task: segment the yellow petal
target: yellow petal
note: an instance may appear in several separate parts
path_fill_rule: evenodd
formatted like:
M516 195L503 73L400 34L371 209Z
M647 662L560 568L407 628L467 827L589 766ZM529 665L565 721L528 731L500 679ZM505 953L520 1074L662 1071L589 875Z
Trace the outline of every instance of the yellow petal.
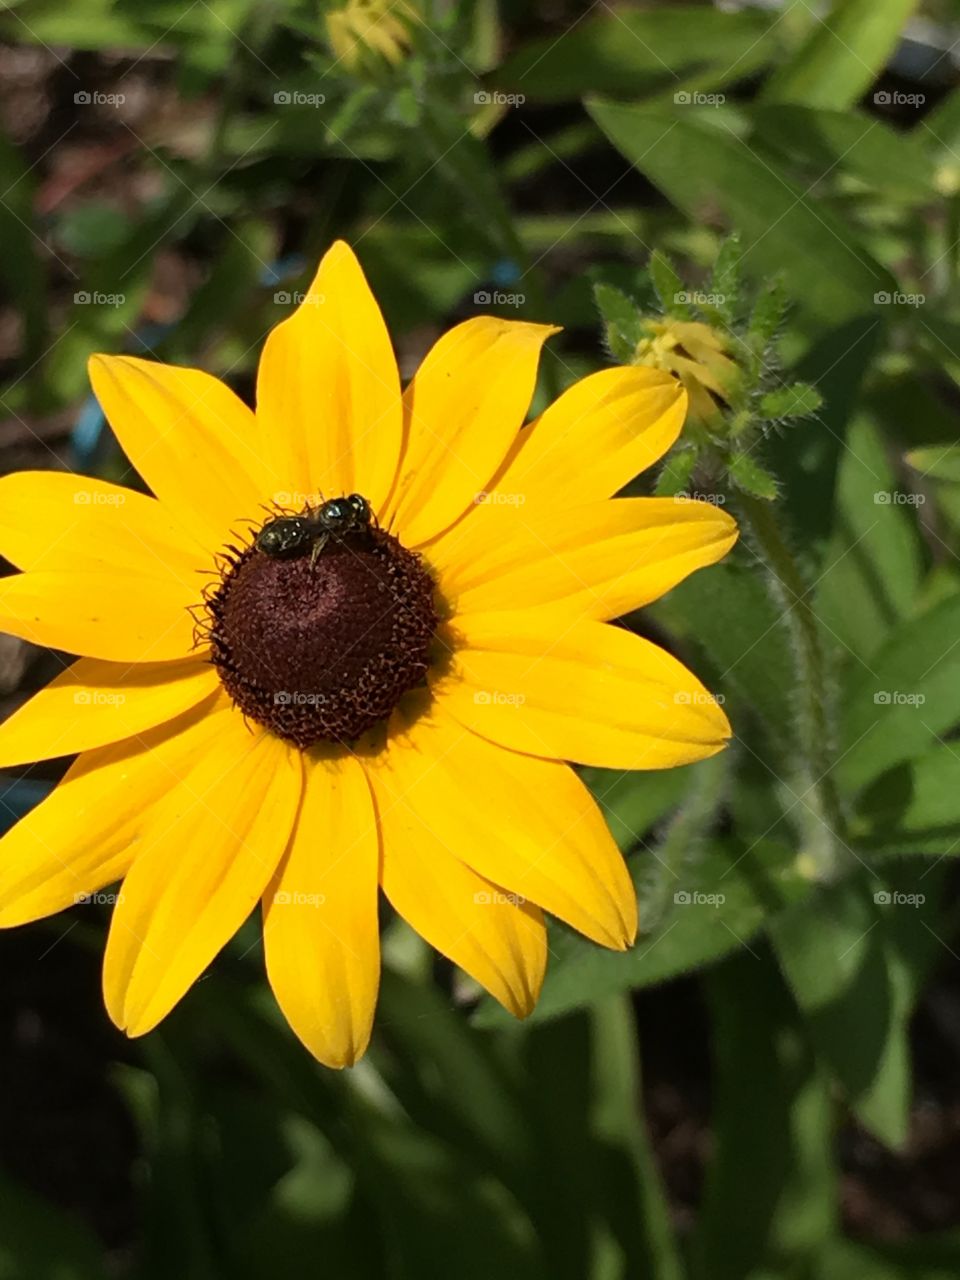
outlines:
M563 601L574 613L600 619L615 618L656 599L697 569L717 561L727 553L737 538L737 525L726 513L709 503L668 498L641 498L599 502L573 508L563 507L483 506L455 527L426 553L438 576L443 597L460 613L516 608L517 602L533 605Z
M50 915L119 880L128 870L154 806L168 791L171 782L205 751L208 742L207 705L198 706L172 724L145 733L138 738L84 753L71 767L56 789L0 840L0 927L9 927Z
M128 665L82 658L0 725L0 769L98 748L131 737L174 719L217 690L220 684L215 669L197 658L181 662Z
M126 572L30 572L0 580L0 630L37 644L60 649L79 655L126 663L146 663L189 657L194 646L194 622L188 610L199 601L202 579L185 574L182 579L152 577Z
M501 464L524 419L535 387L540 348L556 328L483 316L459 324L438 339L404 393L406 442L397 489L392 499L387 523L409 546L418 545L449 527L482 493Z
M180 776L168 775L166 799L155 809L113 915L104 962L104 995L109 1014L119 1027L135 1037L152 1029L176 1004L252 912L275 871L293 828L303 780L299 752L262 730L247 729L239 713L230 706L212 714L216 730L203 757Z
M286 476L273 470L265 458L266 449L253 414L226 385L203 371L129 357L92 356L89 368L94 392L128 459L181 528L190 529L205 548L219 551L240 519L257 517L261 504L269 500L274 491L286 487Z
M381 885L393 907L427 942L468 973L518 1018L528 1015L536 1003L546 964L546 934L540 909L518 899L466 866L408 802L381 762L368 768L377 808L382 850Z
M590 793L568 765L508 751L473 734L444 712L442 701L392 742L390 748L367 767L385 769L383 784L400 810L431 833L433 838L487 880L542 907L602 945L622 950L632 942L637 926L636 895L623 860Z
M666 652L643 638L616 627L592 621L571 621L568 614L546 608L534 611L472 615L457 620L457 650L452 656L450 674L440 678L435 690L447 709L469 728L503 746L542 757L623 769L667 768L706 758L721 750L731 732L724 713L695 677Z
M541 502L578 505L591 500L610 497L664 454L678 438L686 412L686 395L680 383L662 371L639 367L619 367L600 371L576 382L520 434L493 489L498 494L521 496L527 506Z
M377 998L380 971L378 911L379 837L370 789L358 760L352 757L307 762L303 802L289 848L264 897L264 943L267 972L272 989L289 1024L308 1049L328 1067L350 1067L363 1053L369 1040Z
M257 418L268 437L288 445L286 470L313 501L360 491L379 513L395 479L402 441L402 413L399 374L385 322L354 253L340 240L325 255L307 294L293 315L271 331L262 353L257 382Z
M0 553L21 569L55 571L121 569L182 578L209 564L209 558L188 530L178 525L170 512L156 499L102 480L61 472L16 472L0 479Z

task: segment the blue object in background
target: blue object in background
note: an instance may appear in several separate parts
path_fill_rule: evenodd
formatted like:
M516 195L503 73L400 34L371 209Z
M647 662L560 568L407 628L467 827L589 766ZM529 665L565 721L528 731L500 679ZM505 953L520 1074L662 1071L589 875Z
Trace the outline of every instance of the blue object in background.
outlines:
M506 287L515 283L520 279L520 267L515 261L508 259L502 259L492 266L491 280L495 285Z

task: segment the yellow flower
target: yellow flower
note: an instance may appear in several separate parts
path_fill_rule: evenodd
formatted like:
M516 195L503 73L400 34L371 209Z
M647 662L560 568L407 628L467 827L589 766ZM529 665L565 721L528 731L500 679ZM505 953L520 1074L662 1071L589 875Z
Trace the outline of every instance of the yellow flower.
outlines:
M334 54L349 70L357 70L368 50L393 65L399 64L409 50L411 41L408 27L403 20L418 21L418 15L413 7L402 0L349 0L345 6L327 13L325 20L329 42Z
M739 372L735 362L727 353L727 342L717 330L702 322L668 319L645 322L649 335L637 345L635 363L670 372L680 379L688 394L690 419L708 424L719 415L718 401L725 401L732 391Z
M0 768L79 752L62 783L0 843L0 926L36 920L122 879L105 954L104 993L111 1018L132 1036L151 1030L188 990L260 902L269 982L293 1030L323 1063L353 1064L369 1039L379 981L378 889L410 925L520 1017L532 1010L544 974L544 909L603 946L625 949L636 935L636 893L596 803L566 760L624 770L678 766L719 752L730 732L724 715L699 682L666 651L607 621L655 599L697 568L720 559L737 537L733 520L709 504L610 497L670 447L682 426L685 396L673 378L645 368L610 368L579 381L522 431L548 326L477 316L441 336L404 392L382 315L351 249L339 242L326 254L304 303L268 336L259 366L256 413L208 373L126 357L93 357L93 387L127 456L155 497L70 473L19 473L0 480L0 551L24 572L0 583L0 629L81 658L0 728ZM322 503L360 493L345 528L320 535L345 508ZM278 554L277 530L296 541L290 556ZM262 511L274 501L294 514Z

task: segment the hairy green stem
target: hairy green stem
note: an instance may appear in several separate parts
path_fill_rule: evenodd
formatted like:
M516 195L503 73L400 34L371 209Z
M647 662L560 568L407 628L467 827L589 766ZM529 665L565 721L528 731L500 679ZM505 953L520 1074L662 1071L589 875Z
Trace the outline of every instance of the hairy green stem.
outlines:
M777 606L783 610L784 620L790 634L796 663L797 743L802 763L803 793L797 808L801 811L806 847L803 852L813 858L818 879L833 881L845 866L844 820L833 777L832 723L828 674L818 621L809 599L809 587L781 530L771 503L741 493L738 506L749 536L768 571L768 578Z

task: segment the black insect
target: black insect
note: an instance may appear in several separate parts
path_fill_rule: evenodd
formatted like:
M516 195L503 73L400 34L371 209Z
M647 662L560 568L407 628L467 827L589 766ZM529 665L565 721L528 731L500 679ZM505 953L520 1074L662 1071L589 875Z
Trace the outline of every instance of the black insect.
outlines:
M369 503L361 494L353 494L325 501L318 507L310 508L303 514L292 516L282 515L269 520L258 533L254 544L259 551L274 558L294 558L304 555L309 551L312 565L327 544L330 538L366 532L371 528L373 516Z

